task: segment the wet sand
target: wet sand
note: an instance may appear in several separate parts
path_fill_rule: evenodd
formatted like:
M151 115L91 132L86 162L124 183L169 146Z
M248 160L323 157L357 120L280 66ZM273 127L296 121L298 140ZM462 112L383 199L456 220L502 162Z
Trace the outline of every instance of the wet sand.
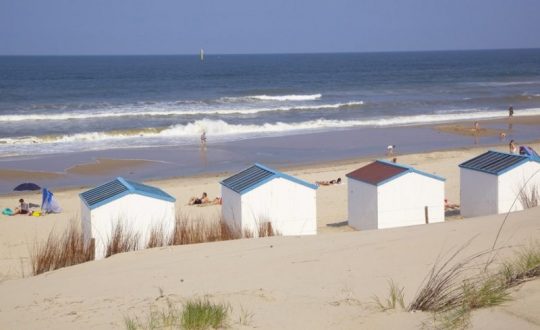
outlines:
M395 145L397 155L483 146L487 148L500 147L507 147L509 139L514 139L518 145L540 139L540 117L514 117L510 128L507 118L480 122L481 134L471 134L470 129L475 122L462 122L437 125L373 128L361 128L247 140L234 141L223 143L212 143L210 135L208 149L200 149L198 144L173 147L163 147L108 150L32 157L10 157L0 159L0 176L8 179L0 181L0 194L10 193L14 183L31 180L42 186L56 190L68 187L89 186L119 176L134 180L150 180L203 175L215 173L234 172L257 162L271 166L284 168L336 162L358 159L373 159L385 156L386 146L391 144ZM498 136L501 131L508 132L504 140ZM41 173L44 169L55 176ZM20 171L17 176L13 175L13 171Z
M116 172L122 170L128 170L134 169L145 166L149 166L150 164L155 163L153 161L137 159L97 159L94 163L80 164L66 169L67 173L79 175L105 175Z

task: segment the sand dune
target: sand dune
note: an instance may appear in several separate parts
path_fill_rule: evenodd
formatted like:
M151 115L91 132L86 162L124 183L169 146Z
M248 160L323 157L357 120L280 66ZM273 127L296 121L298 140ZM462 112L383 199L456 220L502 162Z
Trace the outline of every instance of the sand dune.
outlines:
M178 303L190 297L208 295L212 300L230 303L233 310L232 324L237 319L242 308L253 314L250 326L265 329L392 328L415 329L430 316L423 313L379 312L371 304L371 297L375 295L384 296L387 290L387 281L392 279L405 287L406 301L410 300L439 254L461 245L475 236L464 255L489 248L504 216L490 216L481 218L387 230L329 234L307 237L275 237L152 249L118 255L101 261L91 262L29 278L6 281L0 284L0 328L16 328L97 329L122 328L124 315L140 316L146 314L150 307L163 303L164 297ZM505 328L532 328L540 326L540 319L537 308L540 297L540 281L536 280L519 287L514 293L516 300L490 310L474 313L473 322L481 328L497 328L503 322ZM504 229L500 244L514 248L540 236L540 208L512 214ZM502 255L511 255L510 248L502 251ZM159 298L161 289L165 296Z

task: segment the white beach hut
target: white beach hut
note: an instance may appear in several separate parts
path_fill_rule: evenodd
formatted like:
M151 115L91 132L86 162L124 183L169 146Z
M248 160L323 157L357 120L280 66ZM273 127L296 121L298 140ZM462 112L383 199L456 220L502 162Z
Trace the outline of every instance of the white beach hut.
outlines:
M444 189L445 179L437 176L420 171L408 166L378 160L347 174L348 180L348 221L350 226L358 230L379 229L431 223L444 221Z
M162 228L165 233L172 233L175 223L175 198L158 188L131 181L119 177L114 180L80 194L81 204L81 223L84 238L87 243L94 238L95 250L95 259L100 259L104 257L106 252L106 246L111 236L113 230L119 224L125 229L139 235L139 248L144 248L152 229Z
M317 233L316 210L316 192L317 186L299 179L263 166L264 165L256 164L222 181L221 188L223 201L222 210L223 219L231 227L248 231L257 236L259 225L266 222L270 222L273 228L283 235L311 235Z
M460 212L463 217L469 217L501 213L522 210L524 206L519 196L521 189L526 194L530 195L533 188L540 190L540 161L537 157L511 154L495 151L489 151L459 165L460 169Z

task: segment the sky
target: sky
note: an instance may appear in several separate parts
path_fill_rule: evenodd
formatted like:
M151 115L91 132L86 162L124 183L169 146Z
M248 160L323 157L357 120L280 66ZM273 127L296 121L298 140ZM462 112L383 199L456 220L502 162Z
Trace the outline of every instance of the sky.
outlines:
M101 55L118 54L195 54L202 48L209 54L351 52L438 50L519 48L540 48L540 0L257 0L0 0L0 55Z

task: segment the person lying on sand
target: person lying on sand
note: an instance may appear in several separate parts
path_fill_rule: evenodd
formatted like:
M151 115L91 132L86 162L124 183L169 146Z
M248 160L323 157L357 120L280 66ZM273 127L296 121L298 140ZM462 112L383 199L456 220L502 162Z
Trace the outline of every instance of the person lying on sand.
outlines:
M449 203L447 199L444 199L445 210L450 210L459 208L461 206L458 204L453 204Z
M219 196L212 200L211 201L208 197L206 192L203 192L201 198L195 197L193 197L189 200L188 205L217 205L221 204L222 200Z
M340 176L337 180L323 181L316 181L315 183L320 186L327 186L336 184L340 184L341 183L341 179Z
M24 199L20 199L19 202L20 203L19 207L16 207L14 213L11 215L24 214L28 214L29 212L30 207L29 204L24 202Z

